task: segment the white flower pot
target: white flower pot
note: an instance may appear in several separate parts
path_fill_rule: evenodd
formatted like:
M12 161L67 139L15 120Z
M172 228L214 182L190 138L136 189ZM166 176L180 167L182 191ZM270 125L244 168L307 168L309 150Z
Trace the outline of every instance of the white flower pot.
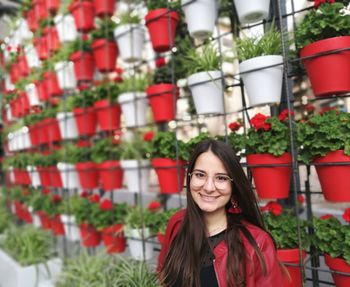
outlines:
M29 205L28 210L31 214L33 220L32 224L34 227L39 228L41 227L41 222L39 217L34 211L33 213L33 208L30 206Z
M63 140L64 139L74 139L78 138L78 132L74 115L72 112L60 112L56 114L56 118L58 122L60 131Z
M80 189L80 183L77 171L74 164L65 163L63 162L59 162L58 164L57 162L57 167L60 173L62 181L63 188L72 189Z
M46 262L46 266L42 263L37 265L33 265L24 267L20 265L15 261L6 253L0 249L0 287L34 287L40 285L40 283L50 280L51 282L55 282L58 278L61 272L62 268L62 261L58 258L52 259ZM47 265L49 272L49 274L46 268Z
M54 17L54 20L60 42L66 42L73 41L77 38L78 34L77 30L75 25L73 16L71 14L67 14L65 15L58 15Z
M123 93L119 95L118 100L121 107L125 122L126 127L142 126L146 125L147 121L148 100L145 93L141 92L130 92L128 93Z
M216 0L195 0L197 1L189 0L182 0L181 3L184 11L187 24L190 35L194 38L204 39L209 37L212 35L218 14L218 4Z
M15 89L15 87L11 81L10 78L11 77L7 74L5 77L5 88L7 91L11 91Z
M75 217L71 215L67 215L63 214L61 216L61 220L64 226L65 234L66 238L71 241L80 241L80 231L75 221Z
M132 258L139 261L148 260L152 259L153 255L153 244L149 242L145 242L144 244L145 250L143 250L142 231L141 229L130 229L127 234L132 238L136 238L134 239L128 239L128 244ZM144 231L144 237L145 239L149 237L150 233L149 228L145 228Z
M140 161L134 160L121 160L120 162L121 166L124 170L124 174L125 180L127 187L130 192L136 192L134 193L140 192L141 189L143 192L148 191L149 184L149 180L150 172L149 167L150 163L149 160L144 160Z
M7 120L11 122L13 119L13 118L10 106L9 104L6 104L5 108L6 112L6 116Z
M35 68L40 67L41 63L40 59L38 57L36 50L32 44L29 44L24 47L24 51L29 68Z
M119 50L119 55L122 60L126 62L130 62L131 63L142 59L142 55L145 39L145 30L142 25L130 24L124 24L126 25L121 25L117 27L114 31L114 36L116 40Z
M35 84L32 83L25 86L25 90L27 94L30 106L38 106L40 103L39 98Z
M38 172L35 166L27 166L27 168L26 168L29 174L31 181L33 187L40 187L41 185L40 177Z
M253 23L263 19L266 19L268 15L270 3L270 0L234 0L235 7L238 15L239 20L241 24Z
M194 74L188 77L188 85L191 91L197 113L198 114L224 114L223 88L222 86L221 71L206 71Z
M33 37L33 33L29 30L27 23L28 22L23 19L24 18L20 18L17 23L17 25L18 25L16 30L15 33L17 33L19 38L20 38L21 42L26 41L24 40L29 40Z
M74 66L73 62L69 61L62 61L55 64L55 69L57 76L58 82L61 89L72 89L76 88L77 83L74 70Z
M249 101L249 106L254 106L263 104L276 103L280 102L282 88L283 72L283 60L282 56L276 55L272 55L268 56L262 56L254 58L244 61L240 64L240 72L245 74L241 74L247 93ZM259 69L271 65L278 65L273 67L272 67L250 72L248 71L255 69Z
M16 150L22 150L31 148L32 146L29 134L29 130L27 126L25 126L15 132L16 136L16 142L17 142L16 146Z

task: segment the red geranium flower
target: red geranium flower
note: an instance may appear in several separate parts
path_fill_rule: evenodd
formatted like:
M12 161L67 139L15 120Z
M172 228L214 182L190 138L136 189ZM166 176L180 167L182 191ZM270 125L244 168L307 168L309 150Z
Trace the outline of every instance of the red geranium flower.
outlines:
M89 195L87 191L83 191L80 195L80 197L85 198L87 198Z
M280 121L284 121L284 120L288 119L288 109L286 109L282 111L281 112L278 117L278 118ZM291 111L291 115L294 115L294 113L295 112Z
M154 137L154 133L151 131L147 132L146 132L143 137L144 141L152 141L153 137Z
M271 126L271 124L265 122L269 117L266 116L260 113L257 113L251 120L251 124L255 130L265 129L263 130L267 131L270 130Z
M120 144L121 142L122 132L120 131L114 131L112 139L112 143L115 144Z
M283 207L278 203L273 201L269 201L265 206L260 208L262 212L266 211L270 212L276 216L280 215L282 213L283 209Z
M44 188L42 191L43 194L50 194L51 192L48 188Z
M334 0L315 0L314 3L314 8L318 9L317 8L322 4L327 3L333 3L336 1Z
M151 211L155 211L160 210L158 209L162 206L161 205L158 201L153 201L148 205L148 209Z
M305 201L305 199L303 195L298 195L297 197L297 201L301 204L303 204Z
M155 62L157 68L159 68L165 65L166 63L166 61L164 57L159 57L161 58L157 58Z
M346 222L350 223L350 208L347 208L344 212L342 216L345 221Z
M320 219L325 220L326 220L333 217L331 214L326 214L322 216L321 215Z
M62 200L61 196L55 194L55 195L52 196L52 200L54 203L58 203L62 201Z
M100 196L98 194L94 194L90 196L89 195L88 200L92 203L98 203L100 200Z
M100 204L100 209L106 211L112 210L113 208L113 203L108 199L104 199Z
M243 126L242 125L241 123L236 121L237 122L231 122L228 126L231 131L235 131L240 130L238 129Z
M306 104L304 107L307 112L313 112L315 110L315 106L311 104Z

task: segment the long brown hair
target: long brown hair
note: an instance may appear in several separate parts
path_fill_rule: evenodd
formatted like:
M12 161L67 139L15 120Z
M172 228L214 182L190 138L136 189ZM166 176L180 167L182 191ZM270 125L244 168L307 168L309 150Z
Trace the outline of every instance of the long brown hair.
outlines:
M163 266L160 272L160 277L163 286L172 287L178 282L185 286L200 287L200 261L204 249L208 244L205 230L205 226L202 212L193 199L190 190L190 174L193 170L197 159L201 154L210 150L214 154L222 161L229 176L233 179L232 186L232 193L242 210L242 214L236 214L227 216L228 222L225 238L228 246L227 277L228 286L245 286L246 278L246 254L240 233L244 235L256 252L263 272L266 273L266 266L263 256L254 239L250 233L242 222L244 220L264 230L265 230L260 212L253 192L250 184L237 157L232 149L224 143L213 139L206 139L198 144L194 150L191 156L187 171L186 185L187 193L187 208L182 225L171 244ZM228 203L225 210L228 210L230 202Z

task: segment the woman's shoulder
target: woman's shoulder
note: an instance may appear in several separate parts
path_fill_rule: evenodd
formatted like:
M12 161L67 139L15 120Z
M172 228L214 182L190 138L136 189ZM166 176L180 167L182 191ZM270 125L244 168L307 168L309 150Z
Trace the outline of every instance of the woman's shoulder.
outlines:
M186 209L182 209L178 211L169 219L167 226L167 230L168 229L172 231L175 227L180 226L184 218L186 211Z

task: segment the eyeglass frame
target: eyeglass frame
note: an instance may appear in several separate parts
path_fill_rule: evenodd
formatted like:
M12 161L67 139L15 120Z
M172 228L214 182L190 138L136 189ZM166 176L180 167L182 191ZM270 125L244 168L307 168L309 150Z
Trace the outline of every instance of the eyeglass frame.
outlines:
M199 171L197 171L206 175L206 178L203 184L204 185L198 186L198 188L203 187L206 183L208 179L209 178L213 176L209 176L207 173ZM188 173L188 175L190 178L190 182L191 184L192 176L196 171L192 171L194 172ZM221 174L226 177L227 177L230 182L233 182L233 179L229 176L225 174ZM213 182L216 189L221 190L222 190L222 188L218 188L215 183L215 180L212 179ZM216 175L218 175L217 173Z

